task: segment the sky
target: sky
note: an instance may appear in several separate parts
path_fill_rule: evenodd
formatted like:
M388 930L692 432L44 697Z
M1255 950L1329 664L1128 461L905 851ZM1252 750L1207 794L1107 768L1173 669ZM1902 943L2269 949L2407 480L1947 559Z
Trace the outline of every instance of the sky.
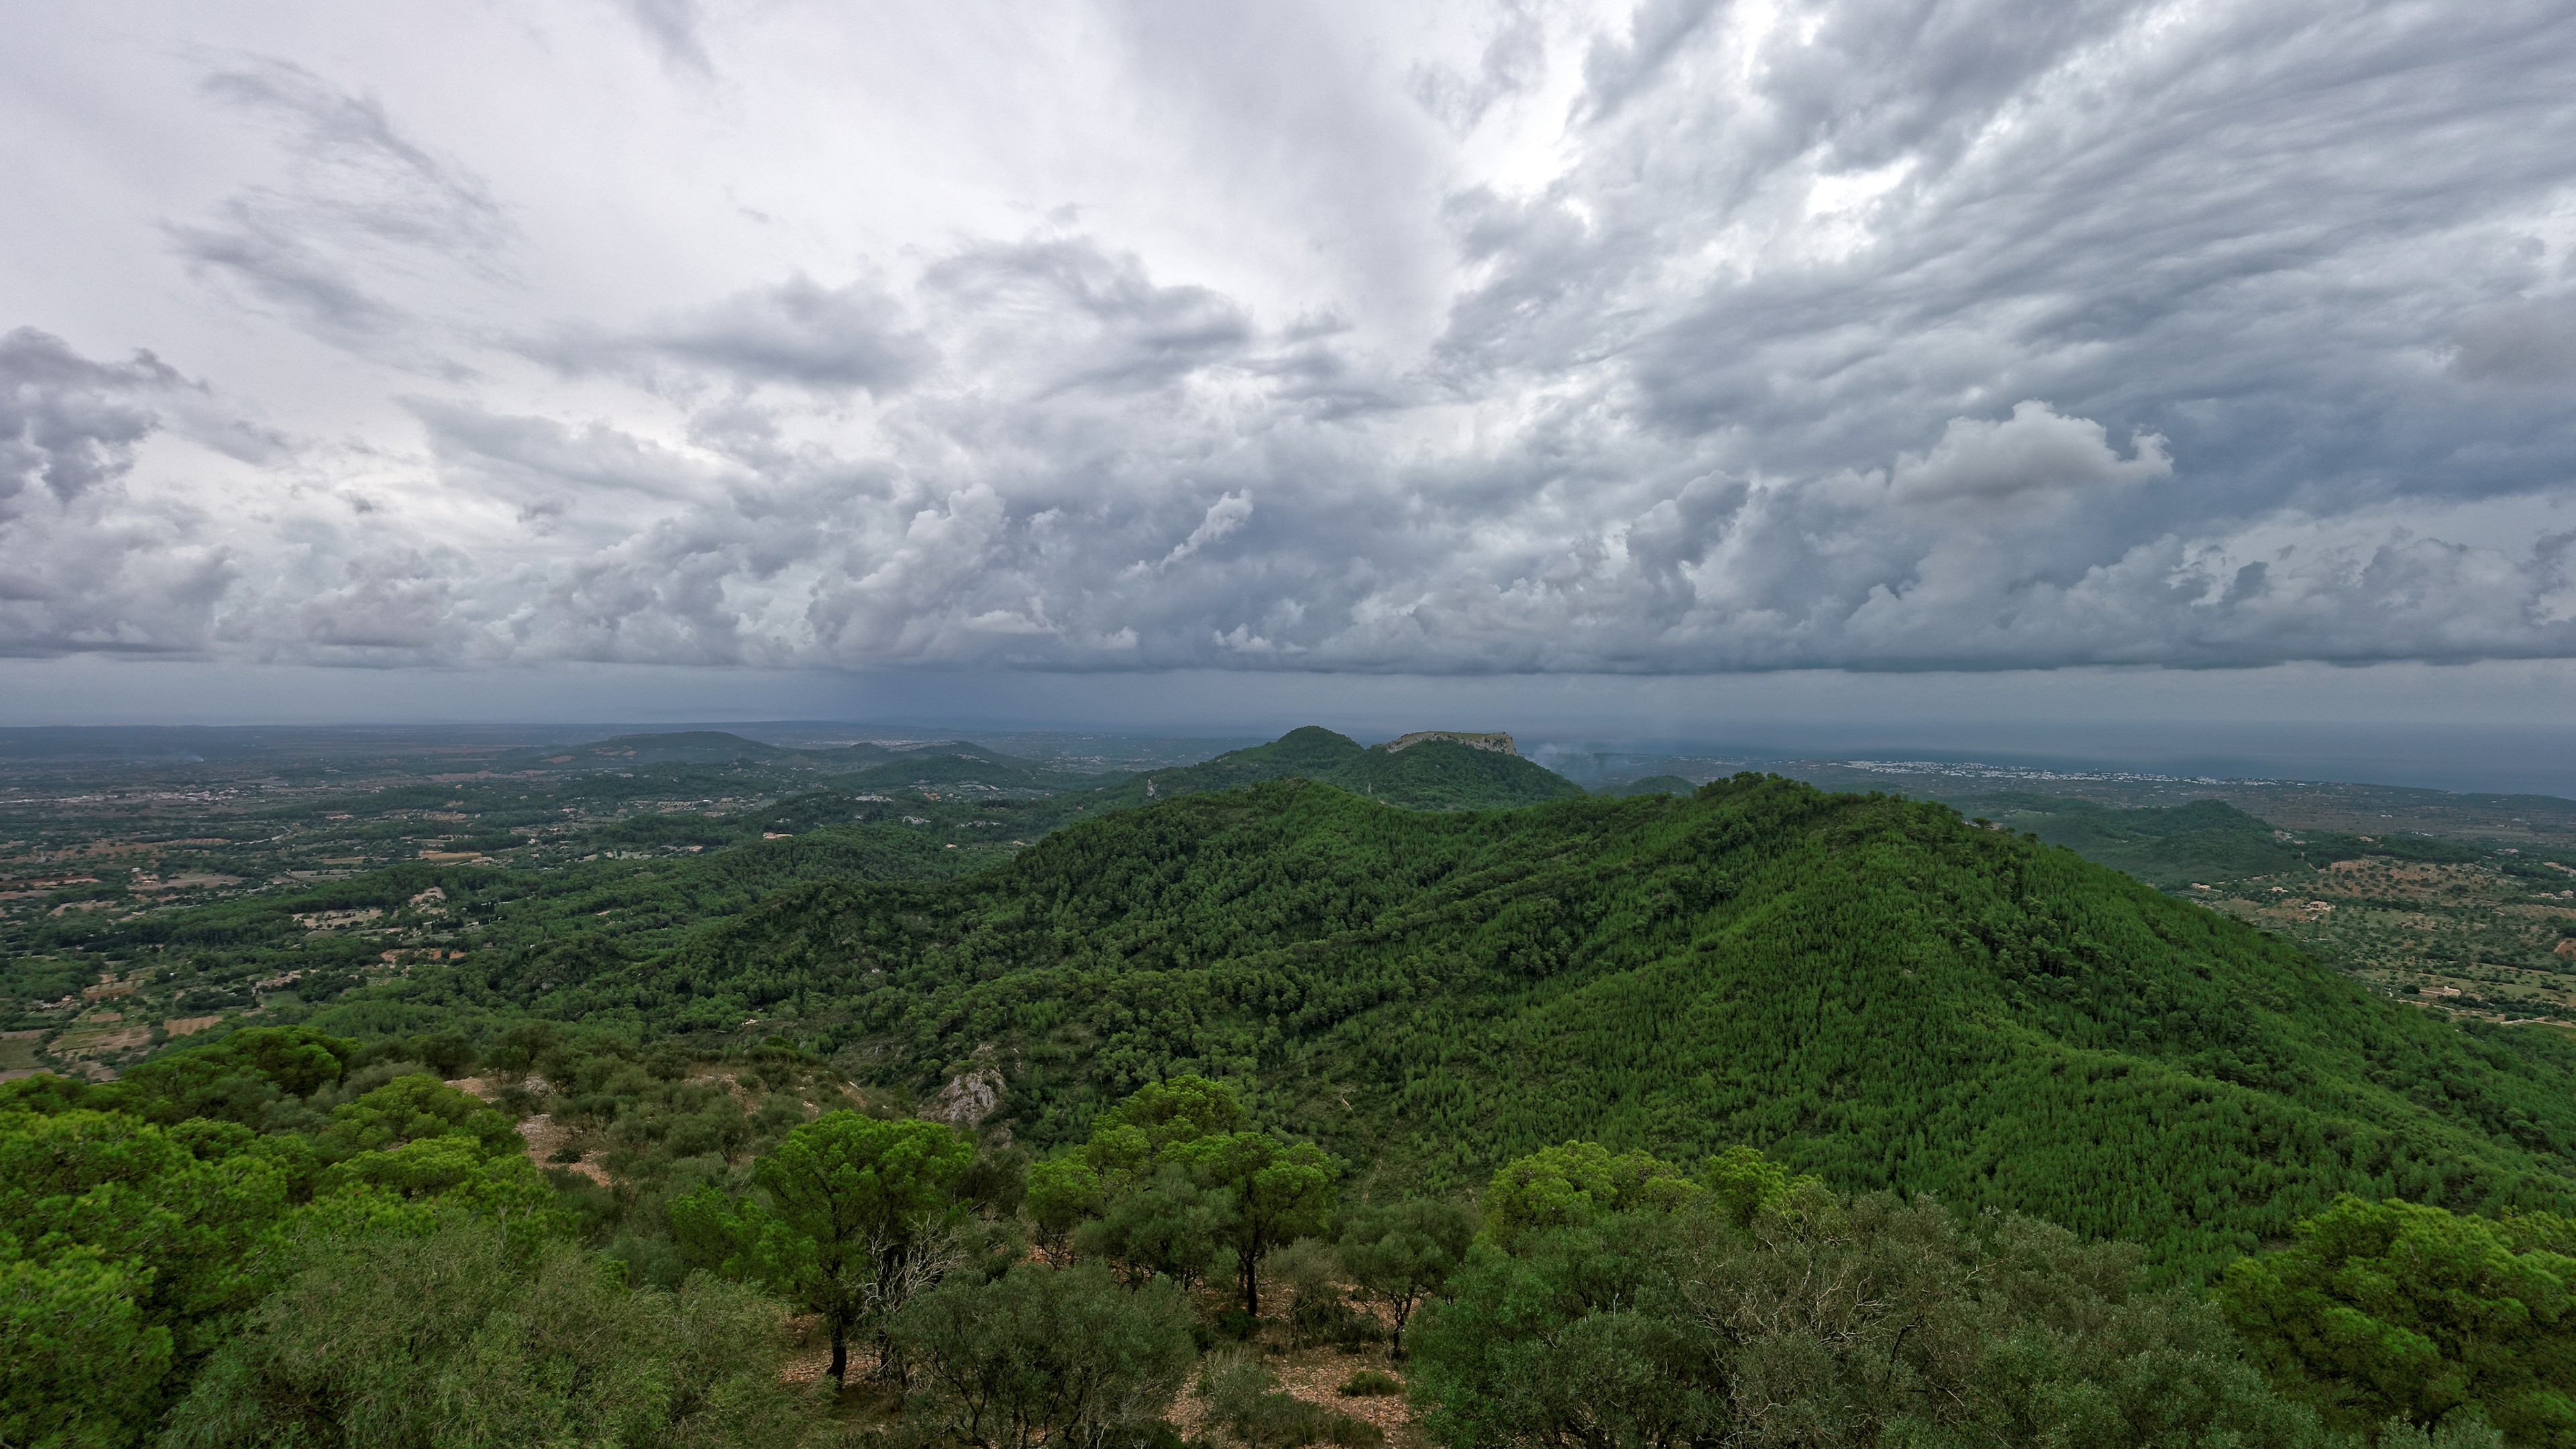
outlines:
M0 723L266 718L951 717L1214 726L1463 712L1612 733L1822 720L2576 727L2576 41L2576 5L2065 0L1403 4L808 4L779 0L568 0L554 6L107 1L13 8L0 89Z

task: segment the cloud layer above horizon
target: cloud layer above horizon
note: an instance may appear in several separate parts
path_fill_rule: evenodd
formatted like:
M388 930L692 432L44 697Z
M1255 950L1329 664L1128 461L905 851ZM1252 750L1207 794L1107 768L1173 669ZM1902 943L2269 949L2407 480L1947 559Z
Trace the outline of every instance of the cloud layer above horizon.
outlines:
M1691 673L2576 657L2576 11L2563 4L1841 0L1795 4L846 7L602 0L558 7L83 5L22 16L0 71L0 197L0 654L116 653L375 666L580 660L760 666Z

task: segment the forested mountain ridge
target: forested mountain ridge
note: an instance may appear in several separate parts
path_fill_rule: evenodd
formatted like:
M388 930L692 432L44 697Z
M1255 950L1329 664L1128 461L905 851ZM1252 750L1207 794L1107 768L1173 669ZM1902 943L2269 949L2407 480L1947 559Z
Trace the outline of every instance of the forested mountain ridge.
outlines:
M896 747L868 743L813 749L772 746L721 731L684 731L672 733L625 735L582 744L514 750L487 762L485 770L504 773L567 774L674 767L718 768L733 767L833 774L832 785L850 789L964 781L1053 790L1088 790L1103 784L1101 778L1076 771L1051 769L964 741L951 740Z
M26 846L0 882L0 1070L118 1070L192 1032L294 1022L361 1036L445 1029L485 1037L524 1017L532 997L620 962L643 960L780 885L827 876L873 881L945 879L974 872L1069 822L1180 793L1291 773L1317 773L1417 809L1479 808L1580 793L1572 784L1515 757L1435 739L1391 752L1312 728L1226 760L1212 777L1150 759L1147 776L1012 757L963 741L792 750L707 730L418 760L360 759L384 772L339 789L221 790L189 797L186 821L157 818L174 793L100 794L68 820L52 804L0 809L0 831ZM118 862L71 872L43 861L92 851Z
M652 960L564 983L531 1003L544 1016L636 1020L648 1030L724 1029L759 1015L858 1054L878 1080L926 1089L974 1061L1004 1072L1006 1118L1037 1145L1078 1137L1100 1104L1164 1075L1195 1069L1259 1082L1277 1118L1377 1175L1459 1187L1511 1155L1572 1137L1693 1155L1747 1140L1845 1190L1889 1188L2032 1213L2088 1234L2141 1240L2177 1276L2203 1275L2349 1191L2483 1209L2576 1206L2576 1052L2538 1038L2511 1047L2375 998L2281 942L2036 841L1973 825L1946 807L1741 775L1679 799L1579 800L1502 813L1407 812L1301 780L1187 797L1067 827L986 875L940 885L813 884L783 892Z
M1582 797L1582 787L1517 755L1441 737L1411 737L1370 747L1319 726L1305 726L1270 743L1235 751L1189 767L1149 772L1101 792L1107 804L1130 805L1187 794L1232 789L1266 780L1295 777L1319 781L1381 802L1419 809L1492 809Z

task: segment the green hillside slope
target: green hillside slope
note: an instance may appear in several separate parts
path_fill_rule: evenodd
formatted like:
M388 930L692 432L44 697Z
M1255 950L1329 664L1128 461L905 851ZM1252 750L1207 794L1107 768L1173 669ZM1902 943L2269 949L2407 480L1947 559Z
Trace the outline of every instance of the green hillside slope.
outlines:
M1152 772L1103 793L1107 803L1124 806L1189 794L1231 789L1266 780L1294 777L1327 783L1381 802L1417 809L1451 810L1505 808L1582 796L1582 787L1521 757L1440 739L1419 741L1398 750L1385 745L1363 747L1347 737L1316 726L1306 726L1268 744L1235 751L1190 767Z
M969 1058L1004 1068L1008 1119L1038 1144L1077 1136L1100 1104L1167 1073L1196 1069L1258 1082L1273 1114L1373 1172L1467 1185L1507 1157L1575 1136L1687 1157L1747 1140L1846 1189L1887 1187L2033 1212L2083 1232L2148 1242L2170 1272L2197 1277L2349 1190L2469 1207L2576 1206L2576 1056L2541 1042L2514 1048L2376 999L2283 944L2050 846L1974 826L1944 807L1741 775L1684 799L1588 800L1502 813L1419 813L1299 782L1189 797L1067 828L987 875L943 885L821 884L785 892L651 962L603 972L548 998L547 1015L600 1010L672 1028L730 1029L754 1014L856 1051L880 1079L927 1089Z
M1605 789L1599 793L1614 796L1651 795L1687 795L1694 789L1690 781L1679 776L1665 774L1646 777Z

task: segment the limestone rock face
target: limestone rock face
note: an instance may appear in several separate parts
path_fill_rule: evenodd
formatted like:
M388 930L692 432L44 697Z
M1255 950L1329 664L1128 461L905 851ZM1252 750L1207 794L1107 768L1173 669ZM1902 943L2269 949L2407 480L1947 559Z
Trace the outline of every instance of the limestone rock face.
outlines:
M1006 1090L1006 1083L1000 1072L991 1066L980 1066L952 1076L934 1098L920 1109L920 1117L942 1122L961 1130L971 1130L998 1111Z

